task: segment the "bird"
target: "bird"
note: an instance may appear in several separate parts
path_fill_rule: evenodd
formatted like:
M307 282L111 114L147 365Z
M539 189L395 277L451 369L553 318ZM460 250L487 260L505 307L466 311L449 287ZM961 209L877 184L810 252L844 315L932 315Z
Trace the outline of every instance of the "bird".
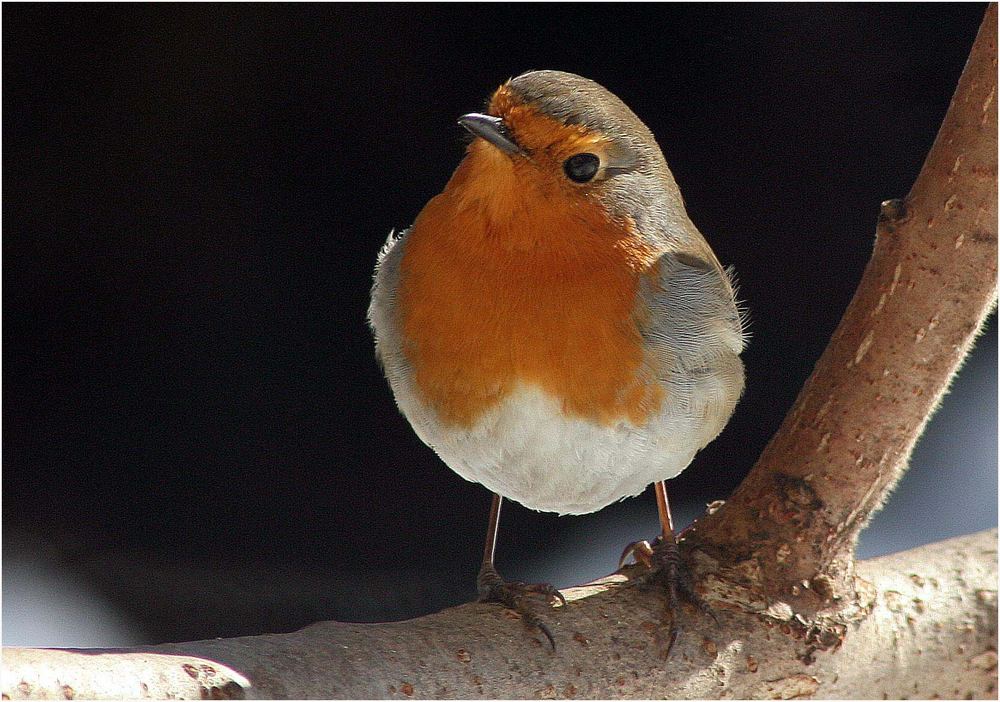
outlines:
M668 607L673 621L680 592L707 611L683 576L664 482L678 475L727 424L744 389L745 320L732 277L687 214L680 191L652 132L620 99L595 81L562 71L536 69L503 82L488 99L485 112L464 114L457 122L472 136L462 160L441 193L430 199L407 230L391 233L378 255L368 311L377 356L397 404L419 438L462 478L481 484L494 493L477 587L481 601L495 601L519 612L555 645L551 630L524 600L534 594L552 604L566 599L551 585L503 581L493 566L501 506L506 498L530 509L567 515L588 514L655 486L662 534L653 542L632 543L625 551L665 575ZM672 625L670 646L678 634Z

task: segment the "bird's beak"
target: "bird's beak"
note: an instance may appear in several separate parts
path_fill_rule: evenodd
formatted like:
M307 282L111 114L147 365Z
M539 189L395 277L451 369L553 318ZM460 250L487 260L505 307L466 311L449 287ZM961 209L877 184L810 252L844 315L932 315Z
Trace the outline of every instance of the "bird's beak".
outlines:
M500 118L478 113L470 113L459 118L458 123L474 135L480 137L508 154L520 154L524 156L524 152L512 138L506 125Z

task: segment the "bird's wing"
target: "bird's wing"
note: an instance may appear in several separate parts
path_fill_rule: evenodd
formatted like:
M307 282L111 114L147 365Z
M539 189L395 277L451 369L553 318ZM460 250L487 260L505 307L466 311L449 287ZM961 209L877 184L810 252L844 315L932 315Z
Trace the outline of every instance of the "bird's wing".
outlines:
M738 356L746 345L745 319L736 300L731 273L724 270L709 251L710 259L685 253L669 252L662 254L645 276L640 293L647 313L640 317L640 326L647 346L661 363L661 367L673 368L682 373L714 366L721 359Z
M664 253L645 276L641 290L645 312L638 317L652 372L664 386L673 413L695 418L700 432L698 445L703 447L716 436L729 419L744 388L744 368L739 356L745 345L744 320L737 303L732 279L708 249L706 258L683 253Z
M407 229L398 234L394 230L390 232L385 243L379 253L374 274L367 318L375 336L376 357L388 373L396 371L398 366L405 365L402 356L402 345L398 336L396 313L396 299L399 280L399 270Z

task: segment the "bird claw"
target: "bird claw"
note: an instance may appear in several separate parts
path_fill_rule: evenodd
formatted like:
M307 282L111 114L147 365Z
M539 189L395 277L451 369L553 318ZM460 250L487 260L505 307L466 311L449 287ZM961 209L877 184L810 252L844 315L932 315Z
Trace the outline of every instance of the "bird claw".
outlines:
M547 583L543 583L529 584L521 582L515 582L509 584L529 594L541 596L547 602L553 605L557 602L564 606L568 603L560 591L553 586Z
M680 595L697 608L702 614L710 617L719 626L719 619L713 610L694 590L687 565L681 559L676 540L657 537L651 546L647 541L639 541L628 545L622 555L619 568L630 556L651 570L643 581L659 581L664 585L667 612L670 618L670 624L665 655L667 657L682 632L678 615Z
M538 629L548 640L553 651L556 649L555 639L547 623L526 605L527 597L542 598L549 606L558 601L565 606L566 601L562 593L551 585L546 583L530 584L517 581L505 582L492 567L484 565L479 574L477 581L480 602L496 602L520 615L526 626Z
M654 548L660 537L656 538L651 546L649 541L645 540L641 540L633 542L627 545L623 551L619 559L618 569L621 570L626 564L627 560L631 557L637 565L642 565L649 569L653 569L653 563L652 559Z

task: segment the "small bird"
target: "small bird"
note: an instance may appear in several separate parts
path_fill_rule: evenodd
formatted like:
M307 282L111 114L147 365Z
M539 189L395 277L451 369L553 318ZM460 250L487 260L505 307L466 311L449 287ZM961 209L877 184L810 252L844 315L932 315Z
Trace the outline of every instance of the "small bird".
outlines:
M444 191L430 200L407 231L389 237L378 258L368 314L378 356L399 407L421 439L457 474L494 492L478 586L481 601L498 601L518 611L554 643L550 628L524 604L523 596L534 594L551 601L563 598L551 585L503 582L493 564L501 502L506 497L531 509L574 515L589 513L655 485L663 534L651 546L642 541L625 549L665 575L671 615L680 590L700 604L681 575L664 481L679 474L728 422L745 385L740 355L746 339L732 281L686 212L679 190L652 133L621 100L596 82L568 73L541 69L506 81L492 94L485 114L465 114L457 122L474 136Z

